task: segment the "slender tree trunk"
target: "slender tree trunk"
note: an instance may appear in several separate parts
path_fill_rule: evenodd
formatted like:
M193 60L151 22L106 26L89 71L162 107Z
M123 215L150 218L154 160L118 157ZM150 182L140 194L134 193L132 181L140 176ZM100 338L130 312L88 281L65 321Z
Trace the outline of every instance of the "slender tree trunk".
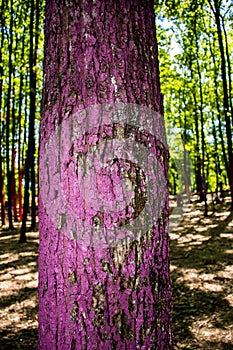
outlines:
M17 151L13 150L12 155L12 195L13 213L14 221L16 222L18 221L17 210L17 206L16 189L15 172L15 162L16 152Z
M183 154L184 170L183 179L185 192L187 197L188 202L190 202L191 198L190 190L189 185L190 185L189 180L189 172L187 160L187 152L186 148L187 134L187 117L185 112L184 119L184 125L183 125L181 116L182 114L182 108L180 108L179 119L180 124L180 128L184 130L182 138L183 142ZM179 96L183 96L182 99L185 100L185 93L183 89L181 89L179 93Z
M31 75L30 79L32 79L32 89L34 93L33 99L31 95L31 97L33 104L31 107L31 113L33 116L33 122L32 120L33 128L32 132L33 136L33 147L32 145L33 150L31 166L31 185L32 201L31 226L31 230L35 230L36 226L36 185L35 162L35 136L34 127L35 123L36 107L36 82L37 80L36 71L33 67L36 67L37 63L37 53L38 49L39 33L40 13L41 9L40 4L41 0L36 0L35 7L36 11L35 14L36 21L35 22L35 36L34 34L35 40L34 49L33 62L33 66L32 68Z
M196 16L195 18L194 32L195 38L196 51L197 63L197 67L198 81L200 97L200 111L201 131L201 141L202 157L201 162L202 178L203 198L205 206L204 211L204 216L208 215L207 194L207 186L205 172L205 146L204 125L203 104L203 99L202 80L199 61L199 47L197 31L196 26Z
M204 197L203 196L203 184L201 174L201 165L200 148L200 144L199 125L197 103L196 93L194 91L193 95L194 101L195 122L195 127L196 143L195 147L196 163L195 169L196 177L197 194L199 195L200 201L203 201Z
M174 190L173 195L175 195L177 194L177 177L175 173L172 173L173 179L173 192Z
M2 135L0 135L0 186L1 204L1 219L2 225L6 225L5 207L4 192L4 179L3 170L2 153L2 147L1 145Z
M22 125L21 127L22 113L23 94L24 76L22 70L24 63L22 63L20 75L20 79L19 98L19 107L18 114L19 112L18 121L18 171L18 181L19 185L18 192L19 214L19 219L21 223L22 221L23 215L22 194L23 196L22 187L23 172L22 168L23 164L22 165L23 159L23 151L21 155L21 141ZM21 62L23 62L24 58L25 45L24 38L24 34L23 37L22 47L21 58ZM25 34L25 30L24 28L24 32Z
M18 200L19 206L19 219L21 223L23 218L23 213L22 196L22 188L23 172L21 166L19 169L19 180L18 178L19 184Z
M231 61L229 51L229 47L228 43L227 34L224 21L224 18L222 18L222 26L224 34L225 42L226 55L227 63L228 77L229 95L229 103L231 114L232 122L231 122L233 127L233 106L232 99L233 101L232 90L232 80L231 65Z
M12 95L13 93L12 102L11 112L12 116L12 133L11 131L12 137L12 141L11 145L12 151L12 157L11 161L12 165L11 164L12 173L11 186L12 204L13 214L13 218L15 222L18 221L17 214L17 207L16 188L16 183L15 178L16 174L15 163L16 154L15 143L15 132L16 128L15 111L15 66L13 69L13 84ZM17 50L18 40L16 37L16 45L15 49ZM16 62L16 54L14 58Z
M185 112L184 123L184 138L183 142L184 152L184 167L185 185L185 190L187 197L188 202L190 203L191 199L190 186L190 181L189 183L190 175L189 166L187 156L186 144L187 140L187 116Z
M218 194L218 189L220 188L219 183L219 179L221 176L221 170L219 157L218 148L218 144L216 128L215 124L214 113L212 113L212 132L214 139L214 158L215 162L214 164L215 168L216 182L216 187L215 192L217 196Z
M222 31L220 17L220 6L217 0L213 0L214 5L209 1L212 11L215 17L216 27L217 25L218 40L220 52L221 62L221 73L223 89L223 102L225 121L226 125L227 147L228 154L229 174L228 172L231 195L231 206L233 210L233 159L232 138L230 112L229 105L228 86L227 82L226 63L225 54L222 35Z
M28 107L29 109L28 102L28 98L27 94L25 94L24 99L24 115L23 134L23 145L26 145L28 140L27 139L27 133L28 113ZM22 181L24 177L25 183L25 184L29 183L29 179L28 178L26 182L25 176L27 173L29 177L29 170L26 171L26 167L28 167L28 158L26 153L25 155L25 147L22 147L21 152L21 164L22 168L21 172L22 176L21 181ZM22 227L23 225L23 215L26 215L26 218L24 219L25 225L23 229L21 228L22 233L20 233L22 236L22 242L26 242L26 230L27 214L27 210L25 214L24 213L24 205L23 203L22 214ZM28 77L26 74L25 85L26 86L28 86ZM23 196L25 193L25 185L24 187L24 191L22 191ZM28 203L29 203L29 193L27 197ZM28 193L29 189L27 189ZM27 208L28 206L29 204L27 204Z
M2 0L1 5L0 17L1 29L1 44L0 51L0 77L3 78L4 72L3 65L2 61L3 62L2 54L4 45L5 27L5 19L3 13L4 15L4 4L5 6L4 0ZM2 111L2 93L3 83L3 79L0 79L0 105L1 125L1 129L2 129L3 114ZM3 135L2 130L1 130L1 135Z
M55 196L48 208L44 203L46 197L44 192L40 192L39 213L40 246L39 252L39 350L68 349L172 349L170 308L171 300L168 259L169 251L168 236L166 230L168 216L167 195L160 219L149 232L128 243L124 239L111 247L102 248L84 244L81 239L72 239L63 233L63 221L59 224L54 223L55 217L49 215L47 210L53 210L58 193L54 191ZM93 0L93 1L47 1L45 31L45 76L43 93L40 150L40 159L41 163L45 154L48 141L56 125L62 125L75 110L84 110L95 104L116 103L140 104L162 114L163 111L159 82L158 55L155 33L154 1ZM118 125L117 121L114 125L110 123L86 133L81 146L105 143L108 137L112 140L119 134L135 143L141 140L150 148L146 134L141 133L137 125ZM155 157L159 157L167 180L167 153L162 143L152 137L151 142ZM76 201L71 198L76 190L75 180L68 175L67 200L75 206ZM84 219L92 215L86 205L91 202L89 197L80 209L84 211ZM104 220L106 212L103 217L100 213L92 219L95 224L107 225ZM40 170L50 173L53 166L50 162L46 165L40 164ZM76 173L78 176L82 160L78 158ZM50 187L48 195L54 190L50 182L44 185ZM59 149L53 149L55 158L59 157ZM111 194L111 180L105 188ZM55 186L58 179L54 173L55 178L50 178ZM141 204L137 203L133 208L138 211ZM89 120L84 118L80 128ZM80 233L71 231L74 238ZM136 177L138 183L140 177L138 173ZM76 120L81 121L77 115Z
M30 75L30 104L29 127L28 148L26 161L25 172L25 182L23 216L22 224L20 234L20 241L21 243L26 241L26 230L27 214L29 207L29 193L30 179L31 181L31 229L34 230L35 229L36 217L35 190L35 133L34 129L35 125L36 95L36 73L35 66L37 57L38 37L38 25L39 17L36 21L36 26L35 47L34 44L34 27L35 5L34 0L31 0L30 25L30 53L29 57Z
M23 132L23 145L25 145L28 143L27 136L27 132L28 114L29 105L28 100L28 96L29 95L25 94L24 99L24 115ZM23 170L24 175L25 173L25 168L26 158L25 151L25 147L22 147L21 152L21 162ZM28 87L29 89L28 76L28 75L26 75L25 82L25 87Z
M11 98L12 78L12 74L13 70L12 65L12 53L13 31L13 5L12 0L10 2L10 32L8 35L9 42L8 49L9 47L8 75L9 73L8 81L7 102L7 109L6 130L6 152L7 174L7 187L8 209L8 215L9 229L13 229L12 212L12 187L11 189L12 183L12 173L10 169L10 132L11 110Z
M209 46L214 67L214 77L213 75L214 81L214 86L216 102L217 115L218 123L218 127L220 140L223 158L224 163L227 174L229 180L229 166L226 151L225 146L223 133L222 126L221 114L219 97L218 90L218 83L217 79L218 73L218 69L216 61L215 56L211 42L210 37L209 38Z
M193 95L194 105L194 112L195 120L194 118L195 132L196 139L195 146L195 154L196 158L195 165L195 175L196 189L198 196L199 194L200 201L203 201L204 197L203 196L203 186L201 170L201 166L200 147L200 141L199 126L198 105L196 93L195 89L192 95ZM190 57L189 67L192 81L196 81L194 79L194 71L193 66L192 57Z
M30 172L29 163L29 154L28 156L29 151L28 149L26 157L25 170L25 182L24 193L23 212L22 224L21 226L19 243L25 243L26 241L26 231L27 225L26 227L27 221L27 216L29 205L29 180L30 182L29 175L29 170Z
M3 79L0 79L0 116L1 114L0 123L0 185L1 205L1 218L2 226L6 224L5 208L4 189L4 180L3 169L2 148L2 142L4 131L3 119L2 106L2 95ZM0 21L2 30L1 34L1 38L0 59L0 77L3 77L4 69L3 70L2 57L2 52L4 44L5 21L4 16L4 10L5 4L4 0L2 0L1 6L0 17Z

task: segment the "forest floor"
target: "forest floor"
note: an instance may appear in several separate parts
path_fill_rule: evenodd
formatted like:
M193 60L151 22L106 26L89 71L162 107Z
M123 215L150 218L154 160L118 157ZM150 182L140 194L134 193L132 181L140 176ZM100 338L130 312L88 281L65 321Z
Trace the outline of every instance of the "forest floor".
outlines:
M211 205L208 217L203 217L203 204L197 202L193 197L193 203L187 207L183 219L171 233L171 271L173 290L173 323L175 343L175 349L233 350L233 214L230 210L229 198L225 198L224 203L216 205L214 213ZM27 244L18 244L19 229L10 232L2 227L0 234L0 350L32 349L37 349L37 314L38 310L37 291L37 266L38 232L27 232Z

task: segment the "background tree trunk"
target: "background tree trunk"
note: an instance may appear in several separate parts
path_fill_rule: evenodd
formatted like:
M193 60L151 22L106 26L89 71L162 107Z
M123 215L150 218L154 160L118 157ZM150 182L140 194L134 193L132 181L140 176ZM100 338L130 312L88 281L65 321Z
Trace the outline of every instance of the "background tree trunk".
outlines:
M229 106L229 99L227 79L226 64L225 51L223 41L223 37L221 25L220 5L217 0L214 0L213 3L209 1L210 6L215 17L216 24L218 36L218 40L220 53L221 57L221 72L223 91L223 102L224 112L226 127L227 147L228 155L228 163L229 167L228 176L231 194L231 207L233 210L233 150L232 143L231 120L230 116L231 112Z
M204 216L208 215L207 194L207 187L205 171L205 143L204 126L203 105L204 101L203 100L203 95L202 80L199 62L199 50L198 35L196 25L196 21L197 19L195 14L194 24L195 46L197 62L197 70L198 80L200 99L200 107L199 105L200 112L201 132L201 149L202 153L201 164L201 176L202 180L203 196L204 204L205 202Z
M22 46L21 59L21 60L20 83L19 91L18 118L18 170L18 194L19 214L19 218L20 222L22 222L23 214L23 209L22 198L23 194L22 187L23 172L22 168L23 164L23 151L24 147L23 146L21 150L21 141L22 135L21 137L22 131L22 121L21 123L23 110L22 108L23 100L23 96L24 76L22 70L24 65L25 45L25 41L23 36ZM24 34L25 32L25 27L24 29Z
M12 159L12 197L13 213L14 221L16 222L18 221L17 208L16 188L15 173L15 162L16 152L17 151L13 150Z
M8 63L9 71L8 85L7 98L7 109L6 130L6 152L7 174L7 188L8 210L8 217L9 229L13 229L12 210L12 192L11 194L12 188L11 189L12 183L12 173L10 167L10 131L11 109L11 98L12 78L12 74L13 70L12 63L12 54L13 32L13 3L11 0L10 5L11 12L10 27L10 33L6 36L8 36L9 44L9 59Z
M1 197L0 201L1 203L1 219L2 225L4 225L6 224L5 207L4 190L4 179L3 170L2 153L2 149L1 145L2 141L2 135L0 135L0 193Z
M39 259L39 349L161 349L172 349L171 322L171 293L169 272L168 207L166 196L166 203L157 225L146 234L128 244L110 247L99 251L90 246L84 248L79 242L64 235L56 228L43 205L42 198L39 198L39 226L40 236ZM140 104L162 114L163 111L159 80L158 57L155 33L154 1L99 0L86 2L76 1L47 1L45 31L45 71L42 110L40 150L40 159L42 159L47 142L56 125L62 124L67 117L67 111L77 108L83 109L95 104L119 102ZM167 180L167 153L156 146L156 157L161 157L165 175ZM95 136L100 143L103 138L100 129ZM125 126L123 134L130 133ZM114 134L114 125L110 133ZM60 151L54 148L54 153ZM74 188L72 183L71 195Z
M37 15L35 28L36 32L34 36L34 27L35 5L35 0L31 0L30 25L30 58L29 62L30 70L30 105L29 126L28 147L26 163L25 168L25 187L24 194L23 217L22 224L20 234L20 241L21 243L26 241L26 230L27 214L29 207L29 189L31 184L31 225L30 229L34 231L36 223L35 182L35 123L36 101L36 63L37 59L38 39L39 31L38 33L39 15L39 1L36 2L36 17Z
M0 79L0 117L1 115L0 122L0 191L1 199L0 197L1 207L1 219L2 225L6 224L5 206L4 189L4 176L3 171L4 165L2 157L2 143L4 136L4 128L5 126L3 122L4 113L2 110L2 97L3 85L3 81L4 80ZM0 76L3 77L3 70L4 72L2 61L3 63L3 59L2 55L4 43L5 19L3 15L4 11L4 1L2 1L1 6L0 17L0 21L2 29L1 37L0 62Z

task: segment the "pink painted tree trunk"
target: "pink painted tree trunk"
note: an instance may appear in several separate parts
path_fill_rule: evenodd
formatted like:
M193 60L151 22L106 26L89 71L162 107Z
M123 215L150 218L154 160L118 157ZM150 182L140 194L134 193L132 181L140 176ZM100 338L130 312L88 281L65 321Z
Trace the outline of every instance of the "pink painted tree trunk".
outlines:
M64 214L59 214L60 219L56 223L56 211L60 187L66 193L59 206L66 207L66 201L73 210L73 215L79 216L82 223L89 220L92 224L107 228L116 227L120 230L126 224L135 220L147 205L146 189L156 184L157 172L152 179L147 179L142 170L132 162L116 159L111 163L115 170L114 176L107 172L99 174L101 198L105 204L114 203L115 190L120 178L119 172L123 170L124 174L133 184L134 197L126 209L122 208L116 212L96 210L96 198L82 197L77 184L80 164L91 148L105 142L124 139L145 146L159 163L167 182L167 149L160 140L164 131L163 118L152 120L158 135L153 135L142 130L136 125L122 125L122 118L119 113L119 121L105 123L97 128L93 127L74 143L65 160L59 158L60 146L54 147L54 135L56 128L68 122L71 117L82 125L88 125L87 118L94 118L92 113L84 119L82 113L95 105L111 104L140 105L145 119L144 109L153 111L152 115L162 115L163 111L159 80L158 57L155 30L155 21L152 0L93 0L89 1L73 0L48 0L46 7L45 38L45 71L42 110L40 150L40 183L39 216L40 243L39 252L39 350L104 349L172 349L171 318L171 292L169 272L168 203L167 191L158 219L144 234L136 234L134 239L120 239L114 244L99 246L83 239L77 226L76 230L70 221L63 224ZM92 180L84 188L91 196ZM65 224L67 228L72 226L68 234L63 231ZM90 119L90 124L96 126L96 120ZM64 136L58 133L59 142ZM68 133L65 137L69 144ZM46 163L44 158L52 160ZM108 232L103 229L101 234Z

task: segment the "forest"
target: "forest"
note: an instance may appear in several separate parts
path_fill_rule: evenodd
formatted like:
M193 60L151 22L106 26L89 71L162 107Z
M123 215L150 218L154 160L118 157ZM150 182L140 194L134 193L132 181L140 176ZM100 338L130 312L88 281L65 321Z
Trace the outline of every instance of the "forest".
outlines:
M173 302L173 332L175 349L233 349L233 291L232 287L233 273L232 259L233 219L233 90L232 86L233 34L233 5L231 0L154 0L154 7L160 78L165 124L170 155L169 160L168 175L170 206L171 271ZM43 85L45 81L44 49L45 45L45 0L1 0L0 73L0 196L1 228L0 235L2 299L0 309L4 320L0 330L1 337L0 344L1 349L18 349L37 348L37 275L38 219L39 169L40 130Z

